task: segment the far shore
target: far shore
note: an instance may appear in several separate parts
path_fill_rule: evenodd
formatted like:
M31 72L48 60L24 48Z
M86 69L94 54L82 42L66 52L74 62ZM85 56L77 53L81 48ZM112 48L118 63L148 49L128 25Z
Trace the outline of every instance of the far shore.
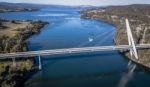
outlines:
M100 8L84 11L80 13L82 13L81 17L84 18L96 19L97 20L103 21L110 24L114 25L116 27L116 31L114 39L114 43L117 45L121 45L128 44L127 36L125 26L125 19L128 18L129 20L133 35L135 42L135 44L140 44L144 43L146 44L150 43L150 34L149 36L150 28L150 16L148 15L150 12L150 5L146 5L142 4L143 5L138 4L140 5L136 5L118 6L110 6L104 8ZM138 50L138 54L139 58L137 61L135 58L131 58L129 54L129 52L120 52L128 58L136 63L141 65L150 69L150 50L146 49L143 50Z

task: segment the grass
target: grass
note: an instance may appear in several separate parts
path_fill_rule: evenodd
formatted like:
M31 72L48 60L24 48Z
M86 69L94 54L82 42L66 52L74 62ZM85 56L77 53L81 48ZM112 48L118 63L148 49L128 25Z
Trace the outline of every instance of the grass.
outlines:
M44 27L45 24L47 24L47 22L37 21L25 21L11 20L13 21L7 20L0 20L0 53L18 52L23 52L27 50L27 49L26 45L25 40L34 34L39 33L41 28ZM34 71L33 66L33 60L29 58L26 59L22 58L23 59L18 59L16 60L16 64L17 65L13 66L13 62L10 58L10 60L0 60L0 87L20 87L20 85L24 83L24 80L26 80L28 75L33 71Z
M8 22L4 22L2 23L5 28L0 30L0 36L4 36L3 35L10 37L14 37L17 33L18 35L19 30L20 32L22 28L23 29L27 27L34 27L29 23L31 22L24 22L20 21L19 23L19 21L16 23L11 22L13 21L6 21Z

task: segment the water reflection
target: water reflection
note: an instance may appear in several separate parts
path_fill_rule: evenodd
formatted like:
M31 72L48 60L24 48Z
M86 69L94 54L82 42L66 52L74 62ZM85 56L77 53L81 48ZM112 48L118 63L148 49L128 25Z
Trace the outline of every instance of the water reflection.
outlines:
M41 14L37 16L56 16L54 17L59 16L68 16L68 14L62 14L64 13L60 14L55 14L57 13L53 14L49 13L50 14Z
M129 61L127 69L128 69L127 72L124 73L119 83L118 87L126 87L126 86L128 83L132 78L134 74L134 70L136 69L136 64L132 63L132 61Z
M89 36L88 40L89 38L89 42L93 42L95 36L94 33L90 33Z
M101 45L105 45L109 38L113 37L114 36L114 32L112 31L111 31L107 32L107 33L103 38L103 39L99 41L96 45L96 46Z
M86 46L95 41L96 41L97 42L97 44L96 44L92 46L96 46L101 45L101 43L102 40L100 40L100 41L101 42L98 42L97 41L99 41L99 40L97 39L102 39L100 38L104 37L111 33L114 33L113 30L107 30L109 31L105 31L101 34L100 32L97 36L93 35L95 36L89 36L89 40L85 42L80 44L78 47L82 47ZM90 39L91 37L94 37L92 38L93 40L91 43ZM108 38L107 37L107 39L108 39Z

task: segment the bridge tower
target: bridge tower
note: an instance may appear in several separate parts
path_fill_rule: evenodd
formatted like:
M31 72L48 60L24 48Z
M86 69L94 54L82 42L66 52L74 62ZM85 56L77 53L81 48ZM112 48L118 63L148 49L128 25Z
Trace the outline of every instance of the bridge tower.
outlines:
M125 20L126 22L127 33L128 41L129 45L133 47L130 49L130 54L132 58L133 54L137 60L138 59L138 55L135 43L133 37L130 26L129 21L128 19Z

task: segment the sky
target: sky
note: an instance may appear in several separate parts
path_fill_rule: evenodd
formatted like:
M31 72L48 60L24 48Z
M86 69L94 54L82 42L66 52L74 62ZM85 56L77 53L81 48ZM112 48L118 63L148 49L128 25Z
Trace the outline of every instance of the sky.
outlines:
M114 5L121 5L136 4L150 4L150 0L0 0L0 2L6 2L21 3L30 3L45 4L50 4L65 5L88 5L99 6Z

